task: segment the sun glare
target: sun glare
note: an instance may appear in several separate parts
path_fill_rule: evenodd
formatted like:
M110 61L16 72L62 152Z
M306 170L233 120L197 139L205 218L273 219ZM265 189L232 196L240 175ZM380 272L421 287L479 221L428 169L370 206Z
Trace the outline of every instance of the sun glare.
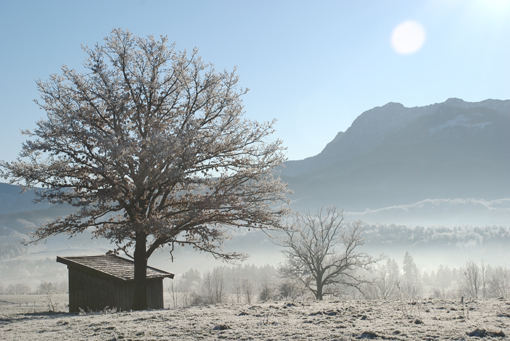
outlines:
M425 30L421 24L415 21L409 20L401 23L395 27L392 33L391 38L391 44L393 48L397 53L402 54L412 54L420 50L424 43L426 35Z
M471 10L480 16L490 16L491 20L497 19L510 20L510 0L473 0L470 4Z
M490 9L498 10L507 9L510 7L510 0L482 0L484 1L479 0L478 2L479 2L481 6L482 4Z

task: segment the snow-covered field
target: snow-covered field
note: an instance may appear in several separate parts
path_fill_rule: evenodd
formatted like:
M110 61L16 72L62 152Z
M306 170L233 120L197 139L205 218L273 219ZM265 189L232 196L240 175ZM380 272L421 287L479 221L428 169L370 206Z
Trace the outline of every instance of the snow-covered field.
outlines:
M0 296L0 339L5 340L205 340L213 339L234 340L348 340L352 339L431 340L445 339L458 340L501 340L510 337L510 300L493 300L470 302L464 305L457 301L446 300L392 301L358 301L331 300L323 302L272 302L247 305L219 305L135 312L106 312L75 315L63 312L48 312L49 304L53 304L56 311L65 311L66 295L53 295L50 303L47 296L28 295L24 296Z

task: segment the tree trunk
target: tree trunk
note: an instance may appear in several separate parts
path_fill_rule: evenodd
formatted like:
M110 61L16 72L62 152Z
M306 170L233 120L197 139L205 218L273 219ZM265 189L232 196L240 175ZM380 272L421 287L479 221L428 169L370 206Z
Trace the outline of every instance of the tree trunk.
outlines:
M323 289L322 276L316 278L316 299L319 300L323 300Z
M145 233L141 232L136 232L136 239L134 257L134 277L135 285L133 307L134 310L143 310L147 309L147 299L146 270L147 266L146 247L146 237Z

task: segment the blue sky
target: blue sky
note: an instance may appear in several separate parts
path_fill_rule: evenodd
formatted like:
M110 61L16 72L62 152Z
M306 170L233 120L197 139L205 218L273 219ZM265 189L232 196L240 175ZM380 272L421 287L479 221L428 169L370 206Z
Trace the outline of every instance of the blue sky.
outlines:
M510 0L436 0L278 1L154 1L150 0L126 1L38 1L2 0L0 4L0 117L0 160L13 160L25 138L20 133L20 129L30 129L44 115L32 101L38 97L34 80L47 78L64 64L76 68L80 67L85 57L80 45L98 43L115 27L127 29L138 35L166 35L180 50L198 47L201 56L221 70L237 66L242 85L251 91L244 97L246 114L250 119L265 120L277 119L276 136L284 141L289 159L299 159L318 154L339 131L345 131L359 114L368 109L393 101L409 106L424 105L443 101L450 97L459 97L469 101L476 101L488 98L510 99ZM392 48L391 37L394 27L407 20L418 22L425 30L426 38L422 47L415 54L400 55Z

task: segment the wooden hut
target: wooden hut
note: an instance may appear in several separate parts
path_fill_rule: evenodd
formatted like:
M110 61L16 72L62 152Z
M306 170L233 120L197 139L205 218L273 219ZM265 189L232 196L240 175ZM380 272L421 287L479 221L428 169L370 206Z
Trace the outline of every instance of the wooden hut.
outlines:
M134 261L110 254L95 256L67 257L57 257L57 261L67 265L69 277L69 312L78 312L80 308L86 311L93 311L102 310L108 307L120 310L129 310L133 309L134 287ZM147 266L147 300L148 308L157 309L163 308L163 281L164 277L173 278L173 274Z

